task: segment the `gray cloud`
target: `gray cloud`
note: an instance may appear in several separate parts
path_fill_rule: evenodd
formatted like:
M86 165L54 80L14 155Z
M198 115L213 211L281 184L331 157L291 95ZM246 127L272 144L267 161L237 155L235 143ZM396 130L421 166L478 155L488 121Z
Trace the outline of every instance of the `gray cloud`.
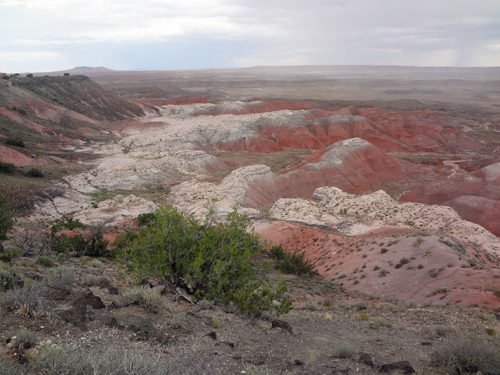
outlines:
M0 50L0 71L38 70L39 65L56 69L70 68L64 64L84 65L74 60L85 51L86 65L103 65L102 60L118 69L137 68L174 68L167 60L162 67L152 59L160 58L162 51L178 51L175 67L179 69L184 55L186 68L297 64L366 64L480 66L497 65L500 60L500 5L497 0L422 0L416 1L380 0L144 0L140 2L129 0L0 0L0 11L2 15ZM153 55L138 62L132 47L127 51L127 45L150 51ZM194 64L192 57L195 51L203 51L203 55ZM103 55L103 45L110 54ZM203 44L212 46L210 50L203 48ZM28 60L25 56L38 56Z

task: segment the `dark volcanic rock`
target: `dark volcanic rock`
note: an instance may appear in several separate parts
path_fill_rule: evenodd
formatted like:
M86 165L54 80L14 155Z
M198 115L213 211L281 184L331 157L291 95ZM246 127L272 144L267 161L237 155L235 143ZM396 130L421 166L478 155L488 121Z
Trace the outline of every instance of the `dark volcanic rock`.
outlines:
M359 362L364 364L368 366L373 368L374 366L374 364L370 355L366 353L361 353L361 355L359 359Z
M63 320L76 326L81 329L85 329L87 325L85 325L87 305L85 293L81 291L75 292L75 294L70 303L72 309L64 311L60 314Z
M90 290L86 296L85 295L86 301L86 303L94 309L102 309L106 307L99 296L95 296Z
M399 370L403 371L404 374L411 374L415 373L415 371L408 361L398 361L400 362L396 362L382 365L381 369L379 370L382 372L391 372L395 370Z

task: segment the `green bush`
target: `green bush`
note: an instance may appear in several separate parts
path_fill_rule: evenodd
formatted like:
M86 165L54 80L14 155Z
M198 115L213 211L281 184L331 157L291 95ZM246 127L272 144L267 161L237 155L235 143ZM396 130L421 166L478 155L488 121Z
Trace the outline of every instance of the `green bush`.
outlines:
M79 219L74 220L72 217L65 215L61 219L54 222L51 227L51 232L53 232L54 233L63 229L74 230L80 228L85 228L85 225L78 220Z
M25 145L23 141L19 138L15 138L9 137L5 139L5 143L9 145L11 145L19 147L25 147Z
M46 267L53 267L54 263L53 259L49 258L50 257L44 256L42 255L37 258L37 263L38 263Z
M147 226L153 224L156 220L155 214L153 213L146 213L144 214L139 214L137 218L139 227L140 226Z
M11 212L7 207L7 202L6 198L1 195L0 196L0 242L6 240L8 231L11 229L14 223L12 218L12 214Z
M36 168L30 168L26 173L27 176L32 177L39 178L44 177L43 173L40 169Z
M32 73L28 73L26 77L31 78L33 77L33 74Z
M4 75L3 74L2 79L6 79L6 80L10 78L8 75Z
M64 229L70 230L81 229L86 229L86 226L78 220L74 220L70 217L66 216L61 220L56 221L51 227L51 250L57 253L65 253L70 252L79 257L84 255L94 257L100 257L109 255L109 252L107 248L109 241L103 239L103 234L101 230L87 230L85 237L81 234L76 234L69 237L64 233L59 234L58 232Z
M305 275L318 275L318 272L315 268L314 264L310 261L305 259L305 252L301 252L295 251L294 253L285 251L281 245L277 246L273 246L269 251L270 255L275 261L275 268L286 274Z
M15 168L14 164L10 163L0 162L0 173L10 173L14 172Z
M225 223L213 224L215 214L212 210L206 217L204 223L200 223L191 216L184 216L173 207L166 207L155 210L156 221L142 230L137 238L131 241L129 246L123 246L119 251L119 257L125 261L130 272L135 273L138 279L153 277L161 278L193 293L197 299L205 298L223 304L235 303L241 310L248 311L257 316L263 311L274 309L278 314L288 312L291 308L291 302L285 299L286 285L281 279L277 288L273 292L263 280L256 280L250 260L252 256L260 253L263 249L257 234L249 230L252 222L244 215L238 214L236 208L229 214ZM273 307L273 300L282 300L278 307Z

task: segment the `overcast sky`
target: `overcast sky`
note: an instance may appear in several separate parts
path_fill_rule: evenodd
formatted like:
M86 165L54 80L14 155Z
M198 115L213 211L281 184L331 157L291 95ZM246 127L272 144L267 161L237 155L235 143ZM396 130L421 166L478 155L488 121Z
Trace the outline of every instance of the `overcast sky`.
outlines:
M0 72L34 72L64 70L77 66L103 66L117 70L140 69L185 69L243 67L262 65L319 65L340 64L440 66L500 66L500 0L139 0L0 0Z

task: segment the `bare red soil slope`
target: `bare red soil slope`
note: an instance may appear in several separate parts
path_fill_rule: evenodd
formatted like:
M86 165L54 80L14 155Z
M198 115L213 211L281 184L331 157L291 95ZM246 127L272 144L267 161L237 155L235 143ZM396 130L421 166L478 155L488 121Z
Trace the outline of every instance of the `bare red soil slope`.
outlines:
M421 185L401 198L402 201L447 205L455 209L460 215L466 219L479 224L483 226L494 234L500 236L500 187L500 163L495 163L483 168L460 177L450 179L443 181L436 181Z
M234 143L222 143L217 146L224 150L246 150L254 152L270 152L281 151L288 148L303 149L320 149L342 140L358 137L367 141L387 152L442 152L452 150L463 151L481 148L482 144L470 133L464 132L461 128L454 126L451 120L443 114L431 111L394 112L377 108L357 109L352 107L333 110L314 108L314 103L302 102L294 106L283 103L280 107L272 102L257 102L245 103L241 102L239 106L226 108L222 106L201 111L196 114L206 114L217 115L230 113L235 114L263 113L277 111L276 107L286 109L295 109L300 111L276 112L276 116L264 116L255 120L252 127L259 133L259 137Z

